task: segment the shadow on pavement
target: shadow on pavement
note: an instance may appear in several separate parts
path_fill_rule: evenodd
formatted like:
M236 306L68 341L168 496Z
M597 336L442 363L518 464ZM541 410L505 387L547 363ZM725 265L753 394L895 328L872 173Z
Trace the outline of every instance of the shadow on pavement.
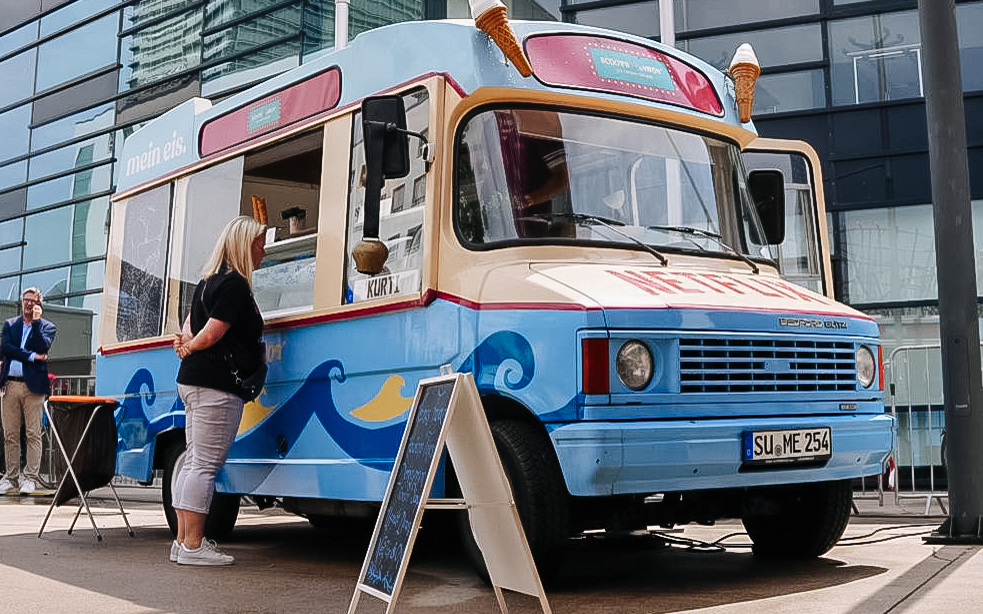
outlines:
M39 539L32 534L0 537L0 563L34 574L43 588L46 579L60 583L58 591L82 589L163 612L346 612L372 532L371 522L347 522L321 530L293 517L282 517L270 522L240 524L223 549L238 559L232 568L182 568L166 561L171 534L164 527L136 527L136 538L128 537L124 529L106 529L102 543L83 530L70 536L59 526ZM546 588L553 612L632 612L661 613L749 601L841 585L885 572L883 567L847 565L831 558L794 562L760 561L745 551L697 551L657 545L656 540L642 539L592 539L575 542L557 579ZM400 613L499 612L492 590L479 581L445 527L430 530L424 524L397 605ZM514 614L539 611L537 601L522 595L508 595L509 610ZM358 612L374 613L373 607L362 603Z

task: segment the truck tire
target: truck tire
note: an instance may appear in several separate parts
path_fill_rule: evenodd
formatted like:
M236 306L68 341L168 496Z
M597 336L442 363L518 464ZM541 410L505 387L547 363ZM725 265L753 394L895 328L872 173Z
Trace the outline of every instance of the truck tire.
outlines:
M825 554L837 543L848 525L851 511L853 490L850 479L770 488L764 496L767 503L761 510L745 512L742 519L745 528L753 543L753 553L758 556L781 558L813 558Z
M549 441L537 427L524 421L493 421L490 426L503 467L511 488L523 529L540 577L545 581L554 576L560 565L563 548L569 535L567 492L560 468ZM474 539L467 513L459 514L459 530L464 550L479 576L486 582L491 581L482 555Z
M231 535L238 515L240 504L240 495L215 492L205 521L205 536L219 541L225 541ZM162 500L165 517L172 534L177 535L177 516L172 504L172 494L173 482L184 463L186 449L183 439L171 444L166 451L163 477L162 482Z

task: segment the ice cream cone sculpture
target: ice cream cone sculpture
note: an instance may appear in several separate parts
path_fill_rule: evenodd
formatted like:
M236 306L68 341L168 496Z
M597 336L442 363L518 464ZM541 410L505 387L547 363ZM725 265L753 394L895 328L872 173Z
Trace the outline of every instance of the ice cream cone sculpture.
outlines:
M752 47L749 43L743 43L738 48L729 67L728 72L734 80L735 86L735 97L738 110L739 120L743 123L750 121L752 113L755 84L760 72L760 66Z
M253 212L253 217L261 224L266 225L268 222L268 214L266 200L263 196L252 195L251 197Z
M508 22L506 6L499 0L470 0L470 8L477 27L488 35L498 46L523 77L528 77L533 73L528 60L522 48L519 44Z

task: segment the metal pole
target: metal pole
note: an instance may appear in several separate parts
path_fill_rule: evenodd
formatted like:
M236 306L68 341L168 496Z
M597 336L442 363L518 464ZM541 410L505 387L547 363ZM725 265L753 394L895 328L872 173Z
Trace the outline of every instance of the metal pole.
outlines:
M673 0L659 0L660 37L661 42L669 46L675 46L675 30L673 6Z
M334 45L335 49L341 49L347 46L349 30L349 6L350 0L335 0L335 12Z
M934 217L942 355L942 376L947 437L948 479L950 507L948 520L927 540L951 543L983 543L979 530L983 512L983 377L981 373L980 341L966 133L954 0L919 0L918 5L926 84L925 93Z

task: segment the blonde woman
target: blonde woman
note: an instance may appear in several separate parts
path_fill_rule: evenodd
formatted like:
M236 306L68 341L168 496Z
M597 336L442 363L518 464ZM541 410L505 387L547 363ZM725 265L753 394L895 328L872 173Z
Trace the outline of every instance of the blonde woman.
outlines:
M182 565L229 565L234 563L234 558L219 551L216 544L204 535L205 521L211 502L216 474L225 463L241 418L245 398L228 363L228 355L246 361L242 369L246 372L266 359L261 340L263 319L252 295L251 275L265 256L264 239L265 227L251 217L239 216L228 223L203 270L203 278L196 287L188 317L174 340L174 349L181 361L178 377L178 392L185 406L185 434L187 445L185 461L173 484L172 504L177 515L177 538L171 545L170 560Z

